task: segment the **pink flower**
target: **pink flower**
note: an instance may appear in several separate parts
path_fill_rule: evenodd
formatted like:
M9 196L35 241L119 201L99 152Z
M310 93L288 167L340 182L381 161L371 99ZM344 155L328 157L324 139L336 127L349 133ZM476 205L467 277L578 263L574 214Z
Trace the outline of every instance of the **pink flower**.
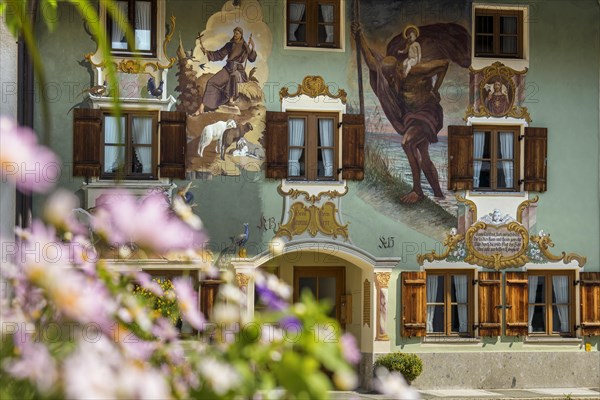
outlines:
M361 358L361 354L357 346L357 343L355 338L352 334L348 333L344 333L341 337L341 341L342 353L344 358L348 363L353 364L358 364Z
M103 235L111 244L121 244L134 243L142 248L162 253L172 250L182 250L200 247L204 240L204 235L200 232L193 229L174 215L169 208L169 204L165 196L160 194L154 194L143 197L138 200L133 194L123 191L115 191L99 208L93 221L93 228Z
M43 392L48 392L56 382L58 378L57 364L43 344L30 340L19 343L20 357L17 359L8 359L3 364L4 369L12 376L19 379L28 379L38 387Z
M135 272L135 278L141 287L149 291L159 297L163 297L164 293L161 287L157 282L152 280L149 274L142 272Z
M58 181L61 171L61 165L56 155L46 147L38 145L35 133L29 127L20 127L12 120L6 117L0 117L0 179L14 184L21 190L25 192L47 192Z
M202 330L205 319L198 307L198 299L197 294L194 290L190 281L184 278L175 278L173 282L174 287L177 298L177 300L182 317L195 329Z

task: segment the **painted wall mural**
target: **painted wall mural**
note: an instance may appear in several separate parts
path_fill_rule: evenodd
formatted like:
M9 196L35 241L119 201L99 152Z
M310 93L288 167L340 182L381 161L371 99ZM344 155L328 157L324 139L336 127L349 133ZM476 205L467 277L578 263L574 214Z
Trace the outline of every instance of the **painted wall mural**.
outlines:
M216 175L239 175L244 171L260 171L265 155L262 143L266 110L264 103L262 86L268 77L268 60L272 46L272 34L262 18L262 9L258 1L249 0L244 3L244 9L254 11L243 13L229 1L225 2L222 8L208 19L205 29L196 35L193 47L187 51L184 45L184 38L179 38L177 84L175 91L179 93L177 109L187 113L187 130L188 150L187 171L188 179L196 179Z
M358 76L364 83L364 109L367 125L366 178L360 187L360 196L385 214L433 238L440 239L449 228L456 225L456 204L453 193L446 191L447 143L446 127L450 124L461 124L469 99L470 34L469 30L470 2L452 2L394 1L355 0L351 15L354 51L361 52L362 70ZM348 72L350 82L356 81L357 65L353 64Z

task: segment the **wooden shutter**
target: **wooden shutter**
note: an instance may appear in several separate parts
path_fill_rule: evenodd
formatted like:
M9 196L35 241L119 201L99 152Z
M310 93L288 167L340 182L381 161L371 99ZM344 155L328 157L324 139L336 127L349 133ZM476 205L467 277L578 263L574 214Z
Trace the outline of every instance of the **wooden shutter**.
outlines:
M478 292L479 302L478 306L479 336L501 336L501 316L500 309L502 308L501 299L501 272L480 272L478 275Z
M102 169L101 162L102 158L103 114L101 110L97 109L86 109L74 108L73 125L73 176L97 177L100 176Z
M506 336L526 336L528 332L528 278L526 272L506 272L505 277L506 281L505 292L506 306L505 304L506 327Z
M426 272L402 272L402 336L426 336Z
M363 114L343 114L342 150L342 175L343 179L356 180L364 180L365 137L365 120Z
M288 115L284 112L273 112L267 111L266 118L266 178L280 179L287 178L288 174Z
M524 158L525 162L524 189L526 191L545 192L547 189L547 128L537 128L529 127L525 129L525 153Z
M580 274L581 293L581 320L582 334L596 336L600 335L600 272L585 272Z
M161 177L185 179L186 165L187 142L186 137L186 116L185 112L172 112L162 111L160 115L160 160L159 165Z
M473 130L472 126L448 126L448 190L468 190L473 189Z
M200 310L203 314L206 319L210 321L212 318L213 311L220 285L224 281L216 280L201 281L200 298Z

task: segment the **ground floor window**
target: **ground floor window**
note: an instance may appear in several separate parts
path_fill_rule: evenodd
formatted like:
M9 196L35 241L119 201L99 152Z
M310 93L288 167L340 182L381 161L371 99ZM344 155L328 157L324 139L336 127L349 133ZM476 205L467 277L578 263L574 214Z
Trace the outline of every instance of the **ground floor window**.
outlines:
M469 335L472 322L471 312L472 304L472 278L469 273L461 271L451 271L429 272L428 270L426 281L426 293L427 309L426 314L426 330L427 334L452 335Z
M529 272L528 277L528 332L531 334L542 334L546 335L567 334L571 334L571 322L572 292L571 288L573 279L573 275L566 271L559 271L557 272Z

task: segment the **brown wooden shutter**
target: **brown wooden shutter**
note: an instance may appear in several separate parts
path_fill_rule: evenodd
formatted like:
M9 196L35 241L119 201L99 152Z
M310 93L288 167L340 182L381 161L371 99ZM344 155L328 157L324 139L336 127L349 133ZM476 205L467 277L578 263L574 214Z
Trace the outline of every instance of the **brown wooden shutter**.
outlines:
M266 178L280 179L287 178L288 174L288 115L284 112L273 112L267 111L266 116L266 136L265 140L266 144Z
M580 274L581 293L581 320L582 334L596 336L600 335L600 272L585 272Z
M162 111L160 115L160 163L159 161L160 175L163 178L172 178L185 179L187 146L186 133L186 113L174 111L172 112Z
M472 126L448 126L448 190L468 190L473 189L473 130Z
M525 162L524 189L526 191L545 192L547 189L547 128L539 128L527 127L525 130L525 153L524 158Z
M501 316L500 309L502 308L501 297L501 272L480 272L478 275L478 283L479 287L478 291L479 301L478 309L479 331L480 336L501 336Z
M427 307L426 302L426 272L402 272L402 336L426 336L426 311Z
M528 332L528 278L526 272L506 272L505 277L506 281L505 292L506 306L505 304L506 327L506 336L526 336Z
M220 285L224 281L216 280L209 280L205 281L201 281L200 298L200 310L203 314L206 319L210 321L213 315L213 311Z
M343 179L354 180L364 180L365 140L365 119L363 114L343 114L342 150L342 175Z
M102 158L103 114L101 110L97 109L86 109L74 108L73 125L73 176L97 177L100 176L102 169L101 162Z

